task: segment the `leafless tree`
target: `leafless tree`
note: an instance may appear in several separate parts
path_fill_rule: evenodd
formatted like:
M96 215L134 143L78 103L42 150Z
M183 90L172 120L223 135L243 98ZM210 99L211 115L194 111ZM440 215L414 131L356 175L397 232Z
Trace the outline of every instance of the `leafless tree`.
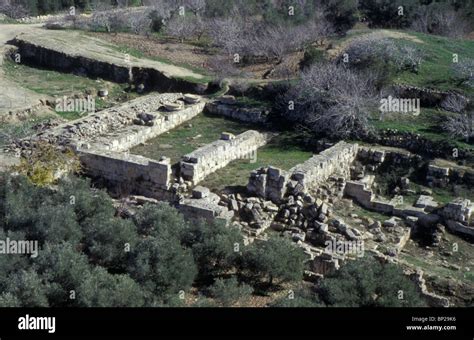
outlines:
M134 34L141 35L150 32L151 28L152 21L150 17L150 12L148 11L143 11L139 12L136 12L132 13L128 16L128 20L130 24L130 28Z
M10 0L0 0L0 13L2 13L13 19L17 19L25 17L28 15L28 11L23 5L19 3L15 3L14 1Z
M310 128L315 132L325 134L337 138L362 135L368 132L370 128L368 122L369 114L376 108L377 98L374 88L374 79L367 75L354 72L343 66L327 63L321 63L314 65L302 74L301 80L296 86L292 86L284 97L284 101L287 106L286 114L289 119Z
M452 112L459 113L463 112L469 103L468 101L465 97L458 95L454 94L450 95L441 103L441 107L446 110Z
M204 27L201 17L189 16L174 15L167 23L165 29L167 35L177 38L182 42L187 38L201 37Z
M393 39L385 37L382 33L375 32L353 39L340 56L340 59L344 61L348 57L348 64L361 68L369 67L378 62L386 63L391 62L399 71L404 70L408 70L413 72L417 71L423 59L423 55L421 51L414 46L408 43L402 44L395 43Z
M237 18L233 17L229 17L227 18L218 18L210 20L207 24L207 30L209 35L213 41L214 45L221 47L226 52L230 54L237 53L241 52L243 43L244 35L244 25L242 21Z
M201 13L205 10L206 6L206 0L182 0L183 5L186 11L188 9L196 16L200 16Z
M424 6L420 6L417 12L416 18L413 23L411 29L428 34L434 34L457 38L463 36L469 32L469 25L465 20L460 13L448 8L442 8L435 4L434 5Z
M474 59L463 59L458 62L453 64L452 69L455 76L458 81L459 86L460 85L465 84L472 87L474 86Z
M464 138L467 142L469 139L474 137L474 112L468 112L470 113L457 114L453 116L449 116L443 124L443 129L447 132L454 138Z
M112 28L111 29L112 21L112 16L110 12L104 11L96 11L98 12L94 12L91 18L91 25L93 30L100 30L105 29L105 31L110 33Z

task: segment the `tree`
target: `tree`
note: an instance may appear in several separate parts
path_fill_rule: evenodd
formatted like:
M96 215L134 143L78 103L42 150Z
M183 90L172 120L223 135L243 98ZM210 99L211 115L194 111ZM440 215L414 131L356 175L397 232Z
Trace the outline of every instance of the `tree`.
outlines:
M447 117L442 126L444 130L450 134L454 138L462 138L468 141L474 137L474 112L470 111L472 112L466 113L461 113L450 116Z
M402 28L409 27L412 23L419 5L418 1L408 0L365 0L360 2L360 10L370 27Z
M358 0L323 0L322 2L326 19L331 23L337 33L342 35L344 34L355 25L358 20Z
M115 275L109 274L103 267L95 267L92 271L86 274L84 279L78 290L77 294L78 304L84 307L143 307L145 300L143 289L133 280L127 275Z
M455 11L450 4L434 2L427 5L423 5L418 8L415 15L415 18L411 26L411 28L417 31L429 34L434 34L457 38L461 37L469 32L470 28L468 24L460 11Z
M273 285L275 279L280 282L294 281L301 280L303 276L305 255L302 250L289 240L281 237L270 237L268 241L255 242L248 246L243 254L242 261L242 270L247 270L252 276L261 280L267 278L270 285Z
M228 271L234 267L237 258L240 257L240 251L243 246L243 239L239 230L232 227L228 227L222 222L209 223L201 221L192 225L183 237L183 244L192 249L193 256L199 270L199 277L202 279L208 279Z
M369 113L373 111L377 106L375 87L376 80L367 74L353 71L341 65L337 65L329 63L319 63L314 65L302 73L301 79L297 84L291 85L287 91L280 98L281 107L285 110L285 118L295 125L299 125L318 135L325 135L335 139L346 138L352 136L364 136L371 130L368 121Z
M136 226L138 233L142 235L157 237L164 237L169 235L177 239L181 239L189 224L185 221L183 216L173 207L166 203L161 202L157 204L145 204L133 217L133 221Z
M42 256L38 257L33 263L38 274L48 282L52 288L48 293L48 299L52 307L71 306L76 306L76 300L71 298L71 292L77 293L86 276L88 275L91 269L88 260L87 256L75 249L71 243L64 242L57 244L47 243L42 250Z
M341 268L333 274L324 278L318 290L321 300L329 306L340 307L409 307L424 306L425 304L417 290L415 285L408 277L404 275L402 269L391 263L382 263L371 255L360 259L348 262Z
M117 218L112 215L104 214L99 214L87 219L82 224L84 235L84 250L91 258L94 263L108 268L113 272L119 272L125 269L130 252L134 249L138 241L138 236L135 227L131 221Z
M179 241L172 237L165 237L161 238L147 237L138 243L131 255L128 268L131 277L152 293L164 298L168 295L175 294L181 291L186 291L191 285L197 273L196 267L190 250L184 248L180 245Z
M17 272L11 274L8 278L8 284L5 290L5 293L9 293L16 297L20 303L22 307L49 307L47 296L48 287L42 282L41 278L34 270L30 269L28 270L20 270Z
M452 69L454 76L457 81L459 85L466 85L474 88L474 59L468 58L467 59L463 59L458 62L453 64Z
M166 34L172 37L178 38L182 44L185 39L196 38L194 37L200 38L204 31L204 26L203 22L200 17L192 15L175 15L167 22L165 26L165 30Z
M320 300L318 295L310 288L305 287L303 288L297 289L294 291L290 290L289 294L281 297L273 301L270 305L270 307L276 307L299 308L305 308L324 307Z
M249 298L253 291L252 287L246 284L239 284L238 280L234 277L228 279L224 279L218 278L214 283L209 289L211 296L221 302L225 306L229 306L233 305L236 301L243 301Z

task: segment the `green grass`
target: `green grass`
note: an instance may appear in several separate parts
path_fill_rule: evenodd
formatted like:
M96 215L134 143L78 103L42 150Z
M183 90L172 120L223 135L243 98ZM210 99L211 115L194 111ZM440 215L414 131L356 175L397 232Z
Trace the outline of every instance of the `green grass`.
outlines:
M183 155L187 154L204 145L210 143L219 139L222 131L238 134L255 127L221 117L217 117L204 114L200 115L190 120L169 132L161 135L156 138L149 140L146 145L133 148L130 152L154 159L159 159L162 155L171 158L172 163L178 162Z
M165 64L177 66L181 67L203 76L202 78L188 77L176 77L176 79L180 79L195 83L204 84L208 83L212 81L213 77L206 69L183 63L175 62L166 58L154 56L149 56L137 49L128 46L115 44L107 44L107 47L111 48L122 53L127 54L136 58L143 59L147 59L157 61Z
M377 130L394 129L403 132L409 132L414 134L418 134L434 142L441 141L451 141L453 145L461 149L472 149L474 145L466 143L464 139L453 139L445 132L440 127L446 116L452 114L446 111L435 109L421 108L419 116L415 116L408 114L391 114L386 116L383 120L377 119L372 119L371 123Z
M95 96L100 88L109 88L109 96L106 98L95 97L96 111L108 107L118 102L127 101L137 97L137 93L128 93L123 90L129 85L123 84L117 84L101 80L97 80L68 73L63 73L49 70L30 67L22 64L17 64L10 60L6 60L3 65L3 69L7 77L24 87L37 93L54 97L71 96L77 94L88 94ZM66 113L62 112L57 113L67 119L72 119L78 113L70 112Z
M241 187L247 185L251 170L253 170L271 165L284 170L288 170L296 165L304 162L314 154L301 147L296 137L291 133L286 132L274 137L264 146L257 150L256 158L254 161L248 160L237 160L232 162L227 166L206 177L201 184L214 191L221 191L226 188Z
M424 57L418 73L403 72L394 79L395 82L412 85L436 88L442 90L457 90L469 94L474 94L474 88L464 85L460 86L455 80L452 70L453 62L453 54L457 54L460 61L466 58L474 58L474 41L470 40L456 39L432 35L429 35L416 32L407 32L411 35L415 36L424 43L419 43L409 42L421 50Z

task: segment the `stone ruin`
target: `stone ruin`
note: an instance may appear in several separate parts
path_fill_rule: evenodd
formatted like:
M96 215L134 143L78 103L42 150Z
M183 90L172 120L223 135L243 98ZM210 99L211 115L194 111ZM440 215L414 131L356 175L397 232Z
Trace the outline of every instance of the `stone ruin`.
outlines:
M280 202L287 193L303 193L327 180L330 176L336 173L347 177L350 173L350 166L354 160L357 154L358 145L344 142L343 141L317 155L315 155L305 162L294 167L287 171L272 167L258 169L251 173L247 188L248 192L262 198L268 199L276 203Z
M254 130L249 130L236 136L229 133L223 133L220 140L214 142L206 145L182 157L180 164L180 174L183 179L191 182L195 185L205 178L206 176L227 165L232 161L245 158L255 153L258 148L266 144L267 140L267 135Z
M196 185L208 175L236 160L250 156L269 139L268 134L250 130L236 136L224 132L219 140L203 146L182 157L179 163L178 178L174 177L170 160L164 157L157 160L127 153L129 149L174 128L201 113L205 108L205 99L198 97L175 93L145 96L130 102L39 133L31 138L23 140L17 147L25 149L40 140L76 150L88 175L105 180L112 187L141 202L167 201L173 204L189 219L196 220L201 218L207 220L221 219L239 227L249 243L264 236L263 232L269 228L282 233L298 244L308 256L311 268L304 275L315 280L338 269L340 264L357 256L350 252L337 253L326 248L328 242L332 244L362 242L367 250L390 260L396 259L414 231L443 223L451 230L465 235L474 236L471 220L473 206L469 200L459 200L441 207L430 195L421 195L413 207L405 207L397 197L387 202L373 194L374 176L358 170L355 161L363 161L367 170L374 171L388 161L419 167L420 156L389 148L366 147L346 142L339 142L287 171L271 166L251 171L245 193L213 193L207 188ZM363 228L351 225L335 213L335 206L349 197L366 209L390 215L383 223L368 218L364 221L354 217ZM430 166L427 174L433 178L445 177L447 173ZM444 303L443 298L434 296L435 301ZM386 247L384 254L378 249Z

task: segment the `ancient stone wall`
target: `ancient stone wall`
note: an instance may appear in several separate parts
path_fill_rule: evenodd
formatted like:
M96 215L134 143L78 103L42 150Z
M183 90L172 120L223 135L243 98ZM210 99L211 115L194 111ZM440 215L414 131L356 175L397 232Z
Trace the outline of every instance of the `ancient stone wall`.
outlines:
M256 151L260 147L266 144L267 136L254 130L250 130L236 136L224 132L221 139L197 149L191 153L183 156L180 165L180 173L183 178L196 184L202 180L208 175L219 169L224 167L232 161L248 157Z
M149 120L153 122L151 126L131 125L126 126L120 130L114 132L110 134L104 134L94 140L92 144L105 150L120 151L124 151L145 142L150 139L154 138L163 133L168 131L189 120L195 117L202 112L205 104L203 103L199 103L187 106L182 110L176 112L148 114L152 119Z
M251 173L247 187L249 193L272 201L278 204L287 192L295 193L305 192L323 182L333 175L337 174L343 177L350 177L350 166L356 157L358 148L358 144L352 144L344 142L340 142L335 145L310 158L305 162L294 167L287 171L272 167L258 169Z
M167 102L174 102L183 96L181 93L171 93L167 94L153 94L141 97L119 105L86 116L75 121L62 124L49 130L40 132L32 137L27 139L27 142L38 140L42 140L58 146L65 145L78 146L85 142L89 142L105 134L110 134L132 124L139 114L155 112Z
M217 102L210 102L206 104L206 111L212 114L226 117L245 122L257 124L265 124L268 120L269 110L264 108L254 107L241 107L233 105L228 105Z
M338 174L346 177L350 176L350 166L357 156L358 145L344 142L340 142L332 147L323 151L319 154L315 155L305 162L290 169L291 179L296 181L305 188L308 188L326 180L332 175L337 173Z
M172 195L172 191L169 191L171 182L171 167L169 159L165 159L157 161L136 155L131 155L119 152L95 150L77 150L85 171L90 177L97 177L106 181L106 185L117 191L123 190L125 194L137 194L155 198L169 200Z

